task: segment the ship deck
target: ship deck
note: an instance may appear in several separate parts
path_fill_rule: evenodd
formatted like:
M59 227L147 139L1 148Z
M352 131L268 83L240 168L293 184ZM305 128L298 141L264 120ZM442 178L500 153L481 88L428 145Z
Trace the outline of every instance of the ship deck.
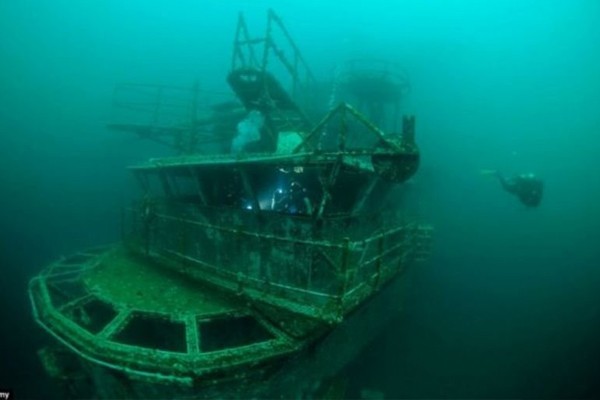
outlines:
M85 274L84 279L86 286L101 299L118 307L127 307L149 313L172 314L193 314L199 316L206 316L230 313L242 310L243 306L237 300L200 285L174 272L158 268L151 262L137 258L124 255L122 250L107 256L98 267L90 270Z
M297 350L302 345L282 332L235 294L209 288L198 282L187 280L177 272L166 270L147 258L132 254L120 245L81 252L53 263L30 282L30 296L36 321L56 339L81 357L97 364L153 382L172 383L188 386L203 377L260 364L285 356Z

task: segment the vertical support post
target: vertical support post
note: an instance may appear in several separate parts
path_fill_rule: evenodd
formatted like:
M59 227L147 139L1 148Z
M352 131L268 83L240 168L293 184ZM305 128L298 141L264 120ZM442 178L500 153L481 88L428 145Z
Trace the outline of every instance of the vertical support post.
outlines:
M247 66L243 53L240 48L240 33L244 24L243 14L240 12L238 16L238 20L236 28L233 47L234 47L231 63L231 70L236 70L236 62L239 57L243 67Z
M171 198L173 197L173 191L168 179L168 176L164 169L160 168L158 172L166 197Z
M348 272L349 249L350 240L347 236L343 240L342 253L340 263L340 269L341 281L339 297L343 307L343 299L346 293L348 284Z
M346 114L346 107L341 108L340 121L340 130L338 136L338 149L340 152L344 152L346 148L347 125Z
M190 166L189 169L193 179L195 183L196 189L200 199L202 205L207 206L208 204L207 200L202 183L196 169Z
M341 167L341 163L339 159L333 167L331 172L326 183L322 184L323 192L323 196L322 196L318 211L315 215L317 220L322 219L324 212L325 207L331 196L330 191L337 178L339 171Z
M248 44L249 59L249 63L252 67L256 67L259 65L254 49L254 42L251 40L245 20L243 22L243 32L245 40Z
M265 35L265 39L262 64L261 68L261 72L264 74L266 72L267 68L269 53L273 44L272 39L272 22L274 17L272 10L269 10L268 15L267 22L267 26ZM262 79L265 83L266 86L266 80Z
M200 330L197 323L195 315L187 315L185 318L187 350L188 354L195 354L199 353L200 349Z

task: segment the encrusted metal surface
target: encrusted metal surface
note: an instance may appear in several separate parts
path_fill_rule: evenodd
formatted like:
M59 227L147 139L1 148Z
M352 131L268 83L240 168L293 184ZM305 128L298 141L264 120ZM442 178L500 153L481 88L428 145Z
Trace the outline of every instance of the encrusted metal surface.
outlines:
M428 257L432 230L394 207L394 191L418 170L420 153L414 139L414 117L404 117L402 133L386 134L372 118L385 119L379 103L397 103L399 87L381 87L379 98L392 91L393 99L368 99L370 116L346 103L324 105L326 98L316 99L315 79L283 23L270 9L265 37L251 38L242 15L236 28L232 66L227 79L239 101L222 103L201 117L198 113L198 84L189 93L189 122L164 120L160 106L166 99L165 87L127 86L120 90L157 94L156 107L142 107L145 120L113 123L112 129L127 131L171 146L179 155L151 160L132 168L144 194L125 212L127 230L120 245L87 250L53 263L30 282L29 293L36 321L63 345L61 351L39 353L50 375L67 381L76 376L84 385L89 375L97 387L83 397L257 397L274 394L301 397L308 386L337 371L367 343L386 322L374 312L395 309L396 293L406 286L404 278L410 266ZM371 85L370 75L351 80L355 94L365 97L356 85ZM286 75L282 81L270 71L274 60ZM274 41L274 30L289 50L288 54ZM377 81L382 85L397 84L388 78ZM212 152L201 148L202 143L212 143ZM72 364L86 372L73 374Z
M59 261L51 266L30 284L30 295L36 321L53 336L81 357L101 366L129 374L137 379L189 385L199 377L245 365L257 365L274 358L279 358L297 349L299 344L256 315L256 320L268 334L270 339L208 352L198 349L203 339L196 333L204 320L208 323L215 318L234 319L244 315L252 316L251 311L246 307L212 291L207 290L196 283L176 283L179 278L168 272L151 271L154 267L151 262L139 263L118 247L102 254L94 255L81 264L63 264ZM167 327L171 324L178 324L184 327L183 348L180 352L148 347L142 343L123 342L118 336L133 320L152 318ZM116 310L99 329L94 329L94 315L87 315L87 306L94 302L101 302ZM66 283L76 282L85 284L74 291ZM62 270L68 265L71 272L67 278ZM83 253L72 258L84 260ZM107 274L120 273L124 275L112 275L112 281ZM155 297L146 301L139 297Z
M170 273L149 261L125 255L123 250L119 250L107 255L97 267L86 272L83 278L88 289L98 297L118 308L128 308L153 313L163 313L169 315L187 315L191 314L199 316L231 313L243 309L243 304L198 284L190 281L175 273Z

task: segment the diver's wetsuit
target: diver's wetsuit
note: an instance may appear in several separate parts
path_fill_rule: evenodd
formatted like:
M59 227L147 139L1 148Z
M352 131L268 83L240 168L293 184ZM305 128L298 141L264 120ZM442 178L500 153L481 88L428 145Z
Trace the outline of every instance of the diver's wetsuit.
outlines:
M498 177L504 189L508 192L517 196L523 204L529 207L537 207L541 201L543 193L543 181L532 174L523 174L507 179L498 174Z

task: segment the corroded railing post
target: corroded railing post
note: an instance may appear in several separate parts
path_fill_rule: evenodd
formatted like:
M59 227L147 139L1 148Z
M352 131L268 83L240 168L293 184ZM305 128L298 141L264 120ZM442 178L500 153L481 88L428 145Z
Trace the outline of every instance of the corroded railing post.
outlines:
M340 129L338 137L338 150L343 153L346 149L347 127L346 111L346 107L342 107L344 108L341 108L340 119Z
M347 237L343 238L342 251L340 262L340 277L341 277L339 298L341 304L343 304L343 300L347 290L348 284L348 265L350 246L350 239Z

